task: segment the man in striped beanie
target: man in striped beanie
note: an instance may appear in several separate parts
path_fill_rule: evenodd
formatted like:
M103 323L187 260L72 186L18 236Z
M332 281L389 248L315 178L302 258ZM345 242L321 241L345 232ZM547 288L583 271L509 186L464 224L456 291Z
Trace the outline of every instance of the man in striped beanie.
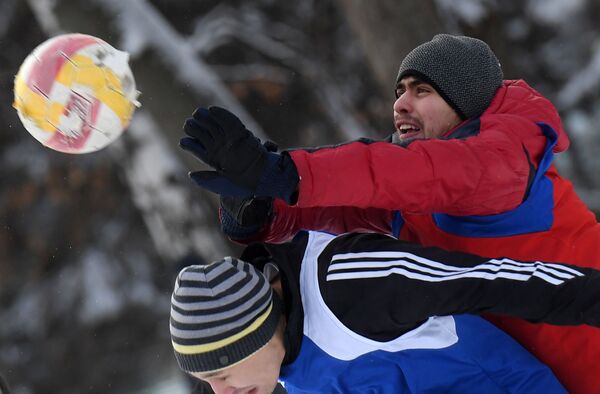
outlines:
M385 235L351 233L339 236L316 232L302 232L292 242L283 244L253 244L245 249L240 259L227 258L209 265L184 267L177 278L172 298L170 329L175 356L182 370L209 383L216 394L270 394L280 379L289 393L322 393L375 392L379 393L432 392L476 393L489 392L534 393L562 393L566 392L550 370L504 333L485 320L472 314L499 313L545 323L600 326L600 271L566 265L487 258L426 247L397 240Z
M248 263L228 257L208 265L195 265L184 268L178 275L172 297L170 329L175 355L181 369L200 379L208 381L216 392L233 383L241 392L270 393L274 390L285 351L282 340L281 301L272 289L265 276ZM254 362L248 363L250 357Z

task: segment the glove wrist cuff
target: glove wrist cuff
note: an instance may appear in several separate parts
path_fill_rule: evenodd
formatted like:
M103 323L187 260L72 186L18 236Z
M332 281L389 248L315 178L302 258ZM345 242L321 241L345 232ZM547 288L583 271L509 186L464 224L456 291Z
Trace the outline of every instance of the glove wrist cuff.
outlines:
M256 196L270 196L284 200L289 205L294 205L297 200L299 176L295 164L287 152L280 154L268 152L267 156L267 162L266 169L259 180L256 191Z

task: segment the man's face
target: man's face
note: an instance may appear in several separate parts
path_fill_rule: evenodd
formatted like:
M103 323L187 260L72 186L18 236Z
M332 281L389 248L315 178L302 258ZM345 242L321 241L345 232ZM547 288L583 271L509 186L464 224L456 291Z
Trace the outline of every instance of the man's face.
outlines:
M462 121L456 113L437 92L432 86L417 79L415 77L409 76L401 80L396 90L397 98L393 105L394 113L394 124L401 140L417 138L418 139L432 139L439 138Z
M282 337L282 332L278 329L273 338L260 350L242 362L231 367L212 373L192 373L192 376L208 382L213 390L217 394L271 394L276 386L285 353Z

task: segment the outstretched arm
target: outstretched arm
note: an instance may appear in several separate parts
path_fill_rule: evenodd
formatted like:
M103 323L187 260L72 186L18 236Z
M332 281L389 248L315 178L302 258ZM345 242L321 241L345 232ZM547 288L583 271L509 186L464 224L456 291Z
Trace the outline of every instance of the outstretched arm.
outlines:
M504 124L477 135L462 139L436 140L418 140L405 147L393 143L362 140L327 148L289 151L299 175L299 181L297 206L342 206L373 207L398 210L409 213L428 214L438 212L456 215L489 215L513 209L523 201L528 184L532 163L545 146L546 139L537 124L521 122L512 126L520 132L511 133L511 125Z
M349 232L374 232L391 233L392 211L372 208L368 209L361 209L352 207L308 208L300 208L289 206L284 201L267 198L243 199L237 198L221 197L220 217L222 230L231 240L245 244L258 241L274 243L279 243L288 241L296 235L299 231L308 229L322 231L334 234L341 234Z
M526 262L505 258L491 259L463 253L448 252L437 248L424 247L378 234L347 234L337 238L328 245L319 258L321 277L319 278L327 304L340 320L359 333L380 340L391 339L413 328L429 317L468 313L496 313L525 319L534 322L542 322L560 325L575 325L584 324L600 327L600 271L556 263Z
M218 107L200 108L185 122L184 130L188 136L180 141L181 146L212 167L216 171L197 171L190 174L193 180L202 187L224 196L243 197L275 197L302 208L319 207L342 207L375 208L422 214L439 212L455 215L486 215L500 213L514 208L523 201L531 175L546 145L546 137L534 122L507 119L483 132L463 139L431 140L418 140L405 147L392 143L361 140L333 147L277 153L262 144L241 122L233 113Z

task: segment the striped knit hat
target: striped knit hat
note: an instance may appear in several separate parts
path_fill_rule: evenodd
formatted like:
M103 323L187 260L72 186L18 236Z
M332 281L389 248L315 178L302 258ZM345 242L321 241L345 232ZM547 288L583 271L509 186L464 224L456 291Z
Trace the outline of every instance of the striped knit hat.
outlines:
M265 276L248 263L229 257L207 265L195 265L184 268L177 277L171 303L170 332L176 358L182 370L189 372L211 372L232 366L251 356L268 343L273 336L281 315L281 301L274 295L270 285Z

